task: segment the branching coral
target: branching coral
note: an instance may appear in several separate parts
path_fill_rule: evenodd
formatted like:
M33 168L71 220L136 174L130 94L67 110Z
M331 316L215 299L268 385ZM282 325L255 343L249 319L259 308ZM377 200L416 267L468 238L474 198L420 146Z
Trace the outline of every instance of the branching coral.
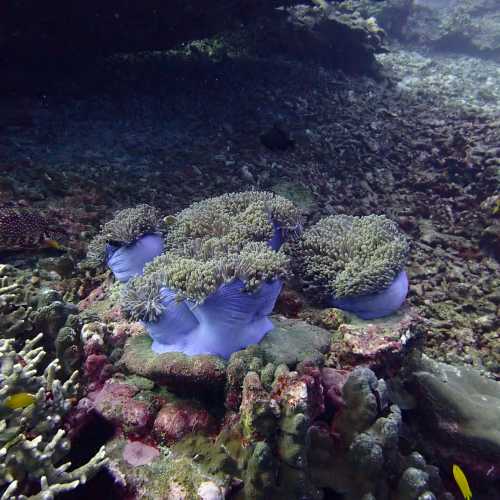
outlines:
M32 314L32 309L29 305L34 294L33 285L30 286L15 267L7 265L0 265L0 336L3 338L23 338L33 329Z
M408 284L403 268L409 249L407 238L398 229L395 223L383 216L372 215L363 217L341 215L326 217L305 232L302 238L294 247L293 251L296 273L301 279L306 289L312 290L331 305L350 310L366 318L381 316L389 313L398 308L406 296Z
M273 327L268 318L281 289L281 279L286 272L289 258L279 248L285 240L300 230L298 211L291 202L270 193L232 193L197 203L178 214L169 231L167 252L146 265L143 276L132 279L122 294L122 308L131 318L143 320L154 341L153 348L156 352L179 351L189 354L211 353L226 357L249 344L257 342Z
M71 399L77 392L76 372L63 384L54 376L59 367L58 360L53 360L41 374L38 367L45 355L43 348L34 346L43 338L41 333L33 339L28 341L18 353L14 347L14 340L0 339L0 485L1 499L25 499L25 487L29 484L39 484L40 493L28 498L41 499L52 499L58 493L74 489L97 471L106 461L103 448L86 464L74 470L69 470L72 465L68 462L57 465L68 452L69 443L61 426L62 419L71 406Z
M124 282L128 281L131 277L142 273L144 265L162 252L164 244L160 229L161 221L159 212L153 207L144 204L133 208L129 208L118 212L113 219L102 226L101 231L89 244L87 259L88 264L92 266L98 266L106 263L111 269L118 280Z

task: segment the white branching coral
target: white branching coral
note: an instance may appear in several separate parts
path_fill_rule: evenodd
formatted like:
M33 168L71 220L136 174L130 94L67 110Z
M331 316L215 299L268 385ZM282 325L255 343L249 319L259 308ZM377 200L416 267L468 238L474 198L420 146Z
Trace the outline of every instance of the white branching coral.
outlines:
M64 384L54 376L59 368L59 360L53 360L41 373L40 364L46 353L42 347L36 347L44 335L40 334L26 342L20 351L15 350L13 339L0 339L0 500L13 499L32 499L49 500L55 498L56 494L76 488L79 484L83 483L103 466L107 461L103 446L88 463L71 471L71 463L67 462L56 466L69 451L70 444L61 426L63 417L71 407L71 398L76 395L78 388L76 371ZM24 487L28 484L38 483L40 492L29 497L25 496Z

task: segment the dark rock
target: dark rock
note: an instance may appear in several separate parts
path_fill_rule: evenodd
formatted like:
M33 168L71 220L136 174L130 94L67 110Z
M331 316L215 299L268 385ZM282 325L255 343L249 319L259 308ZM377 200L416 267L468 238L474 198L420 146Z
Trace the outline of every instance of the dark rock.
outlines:
M321 6L297 5L286 10L287 16L282 18L274 18L262 35L262 52L273 52L282 53L303 60L312 60L331 67L339 68L348 73L377 73L378 67L374 56L387 50L384 46L385 33L376 23L373 19L365 19L355 10L343 9L337 5L325 3Z
M469 475L489 484L500 481L500 383L483 377L477 370L464 366L453 366L436 362L416 352L409 359L408 368L409 373L406 378L411 394L415 395L416 409L415 421L422 430L427 444L443 462L443 466L453 463L460 464Z
M500 58L500 38L498 34L500 27L500 17L497 0L477 0L473 2L465 2L461 0L416 0L406 27L406 38L432 47L460 52L471 53Z
M174 402L165 404L160 410L157 415L153 425L153 430L158 441L161 443L169 445L179 440L186 435L194 433L200 433L209 434L214 432L217 427L215 418L206 410L198 404L186 401Z
M98 413L126 435L133 437L142 435L149 431L154 419L157 409L154 403L133 398L140 391L136 386L118 381L108 380L100 390L93 393L89 394L89 398L94 404L95 409Z
M402 365L411 349L422 342L425 337L427 327L422 318L413 310L404 308L392 315L384 318L372 320L362 320L352 315L348 315L350 319L338 326L330 351L330 361L336 366L340 366L344 369L353 368L360 365L368 366L379 374L390 377L396 373Z
M292 369L300 362L306 360L310 360L320 364L322 363L323 356L328 350L332 333L328 331L300 320L290 319L279 317L273 317L274 329L266 335L259 345L259 349L262 351L265 362L277 365L282 364L286 364Z
M288 133L282 128L276 124L274 126L260 136L260 140L263 145L269 149L273 151L283 151L290 148L294 146L294 141L290 137Z
M42 4L34 0L21 2L8 2L3 6L0 21L0 65L35 63L44 68L51 64L61 65L65 62L81 63L86 56L107 55L120 52L169 49L180 42L206 37L269 13L276 7L290 2L273 0L267 2L246 0L235 2L228 0L219 0L209 3L198 0L176 0L165 2L154 0L145 0L140 2L79 0L70 3L58 0Z

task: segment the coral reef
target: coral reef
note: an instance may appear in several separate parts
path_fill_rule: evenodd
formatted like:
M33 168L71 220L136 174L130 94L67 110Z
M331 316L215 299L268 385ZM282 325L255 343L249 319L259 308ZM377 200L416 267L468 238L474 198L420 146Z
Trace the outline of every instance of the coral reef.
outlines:
M366 319L388 315L398 309L405 299L408 288L408 280L406 274L402 269L408 256L409 246L407 239L398 229L395 223L383 216L356 217L341 215L326 217L307 230L292 251L295 273L302 282L304 289L334 306L351 311Z
M396 405L390 404L384 380L378 379L371 370L364 368L357 368L344 381L340 380L342 394L340 408L334 417L329 431L321 422L311 427L308 433L309 439L308 456L312 480L320 486L329 488L342 494L345 499L374 498L420 499L441 497L444 491L437 468L428 464L420 453L414 451L408 455L403 455L398 447L402 426L401 409Z
M442 377L423 364L405 374L408 350L421 340L428 354L454 365L466 362L498 378L499 275L497 214L493 213L498 189L499 141L496 64L472 58L421 55L395 48L393 54L376 57L384 66L391 64L401 82L354 78L330 67L340 57L325 43L325 62L318 66L292 58L270 58L232 52L222 43L216 60L194 49L220 43L214 40L192 45L191 52L124 54L95 63L83 82L67 77L42 84L24 76L25 88L40 85L32 97L2 96L1 136L0 197L9 203L49 213L52 206L70 203L87 207L76 213L72 233L79 236L79 257L100 220L107 220L111 211L139 203L155 204L164 214L173 214L193 201L230 191L273 189L305 199L310 224L329 214L385 214L413 238L407 269L411 279L409 306L382 320L363 322L338 309L317 310L308 304L291 279L278 312L307 322L271 318L275 327L260 343L233 353L228 361L214 356L155 355L143 326L125 320L117 303L121 284L94 270L86 271L60 259L40 259L33 253L1 253L22 272L0 267L0 326L21 350L24 339L44 329L48 363L57 354L68 378L78 365L86 391L65 426L70 438L89 426L93 438L105 432L112 474L103 492L123 484L128 496L188 498L343 498L446 499L432 466L438 465L447 488L456 488L450 474L452 462L462 465L477 499L497 497L496 455L483 453L491 448L494 424L481 449L478 422L488 425L495 399L481 386L476 394L472 376L463 372L466 395L448 366ZM277 121L296 147L276 151L263 147L259 137ZM20 392L6 399L6 409L31 402L34 394ZM275 230L267 223L258 242L267 245ZM190 260L200 247L191 241L183 257ZM374 374L351 372L358 365L371 368ZM79 302L79 318L67 302ZM358 66L356 59L347 57L345 67ZM94 93L101 84L114 92ZM177 220L171 217L164 221L172 230ZM413 318L414 307L425 320ZM93 486L100 488L104 470ZM7 73L0 86L11 84ZM389 2L369 2L380 8ZM81 496L93 498L83 487Z
M498 12L498 5L495 0L448 0L444 3L434 0L418 0L415 4L408 19L405 32L406 39L442 49L479 54L486 56L499 58L500 52L500 45L498 37L498 32L500 24L500 16Z
M145 264L163 252L164 244L160 229L161 219L159 212L154 208L148 205L139 205L139 206L119 211L112 220L103 225L100 232L89 244L87 259L87 265L98 266L106 263L118 280L125 283L132 277L142 273Z
M70 409L72 401L78 390L76 379L78 372L74 372L66 382L62 383L55 377L55 372L60 368L57 360L50 362L40 375L39 366L45 354L43 347L34 347L41 341L42 333L25 343L21 350L15 351L13 340L0 339L0 419L0 456L1 460L0 475L0 488L3 498L24 498L33 484L37 485L32 498L53 498L58 493L74 489L98 471L106 462L104 447L87 463L70 471L70 463L60 463L69 450L69 443L62 428L62 419Z

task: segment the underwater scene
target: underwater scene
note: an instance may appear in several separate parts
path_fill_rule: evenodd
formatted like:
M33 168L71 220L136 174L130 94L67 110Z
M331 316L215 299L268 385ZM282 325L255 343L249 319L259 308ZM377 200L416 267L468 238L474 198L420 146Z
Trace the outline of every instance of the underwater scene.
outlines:
M500 0L71 0L10 0L0 4L0 500L500 500Z

